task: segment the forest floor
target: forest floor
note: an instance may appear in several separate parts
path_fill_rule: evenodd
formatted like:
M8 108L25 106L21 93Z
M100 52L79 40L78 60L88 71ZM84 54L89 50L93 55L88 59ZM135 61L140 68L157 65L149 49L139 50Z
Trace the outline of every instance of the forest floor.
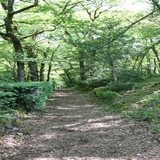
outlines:
M156 134L153 134L152 131L147 123L139 123L123 119L120 115L103 112L99 106L91 97L86 94L68 89L60 89L55 91L53 96L49 100L48 107L40 113L34 113L26 115L23 123L18 132L9 132L0 138L0 160L160 160L160 142Z

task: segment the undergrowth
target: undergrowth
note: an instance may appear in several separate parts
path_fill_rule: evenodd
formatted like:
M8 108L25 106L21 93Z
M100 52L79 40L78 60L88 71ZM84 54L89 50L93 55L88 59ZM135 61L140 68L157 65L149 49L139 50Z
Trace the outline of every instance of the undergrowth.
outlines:
M146 80L142 82L139 82L133 85L133 83L127 83L126 86L128 86L124 88L125 84L117 85L116 83L115 87L113 84L110 86L101 87L93 89L90 93L98 98L98 103L100 103L103 110L103 111L121 113L124 117L125 118L132 119L139 122L147 122L147 123L152 125L153 127L153 132L156 133L160 133L160 86L159 77Z

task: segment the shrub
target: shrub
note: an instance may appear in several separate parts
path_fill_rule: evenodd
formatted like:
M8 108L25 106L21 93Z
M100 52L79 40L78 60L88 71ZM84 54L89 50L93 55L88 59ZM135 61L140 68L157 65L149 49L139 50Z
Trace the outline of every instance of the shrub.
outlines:
M140 100L138 104L136 104L136 109L131 112L128 113L128 117L130 117L136 119L140 121L145 121L157 123L160 123L160 103L159 105L160 99L159 101L160 97L160 92L159 90L155 92L154 92L151 94L143 97L141 101Z
M141 107L136 110L135 110L132 112L128 113L128 116L135 119L139 121L145 121L159 123L160 121L160 115L159 117L160 112L160 108L156 106L155 107L151 107L147 108Z
M146 77L145 75L146 74L140 71L137 71L132 69L128 70L130 69L126 70L128 69L122 69L124 70L119 70L119 72L117 74L118 81L119 80L122 82L138 82L144 80L145 76Z
M10 92L8 92L0 91L0 110L6 110L6 109L11 107L12 109L16 104L16 98L14 93Z
M12 119L12 114L5 114L1 115L0 113L0 126L7 123L11 123Z
M119 96L119 94L115 92L109 91L100 91L96 93L96 96L99 98L104 99L110 102L111 101L117 97Z
M7 108L22 109L26 110L24 111L29 111L37 109L44 108L46 103L46 99L51 95L53 89L52 85L53 86L50 82L21 82L19 83L14 83L4 84L4 83L0 85L1 87L1 92L7 94L11 93L10 94L11 97L10 102L12 101L12 103L7 103L5 100L5 104L1 104L1 106L4 106L6 104L7 104ZM3 96L0 97L3 98ZM6 95L5 97L7 97Z
M113 91L114 92L118 92L123 91L132 90L132 89L135 84L134 82L127 82L125 83L121 82L117 82L119 83L114 83L107 86L106 85L106 90Z
M80 81L75 84L81 89L85 90L89 91L87 90L92 90L92 89L100 87L105 86L108 84L110 84L108 83L112 80L110 79L89 79L91 80L84 81Z

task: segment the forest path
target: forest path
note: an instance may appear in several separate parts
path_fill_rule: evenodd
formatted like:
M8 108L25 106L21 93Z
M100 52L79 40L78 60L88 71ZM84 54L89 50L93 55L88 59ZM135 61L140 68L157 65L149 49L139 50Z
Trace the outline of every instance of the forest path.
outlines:
M7 135L2 138L4 144L0 152L0 159L9 160L132 160L130 159L139 160L160 160L160 144L155 135L151 133L149 127L140 125L130 121L125 121L121 116L102 112L97 104L87 95L68 89L60 89L55 91L53 96L49 100L49 104L42 114L29 115L26 119L25 124L22 128L23 133L28 133L30 134Z

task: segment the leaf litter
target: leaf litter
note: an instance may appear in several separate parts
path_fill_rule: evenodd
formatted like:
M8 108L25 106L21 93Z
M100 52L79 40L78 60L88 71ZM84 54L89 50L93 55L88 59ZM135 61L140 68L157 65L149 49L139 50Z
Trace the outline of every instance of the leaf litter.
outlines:
M60 89L55 91L53 96L49 100L48 107L41 112L27 115L23 124L19 129L18 133L16 132L8 133L0 138L0 160L133 160L160 160L160 140L159 135L153 134L150 126L148 125L126 120L121 117L121 115L106 113L101 110L100 107L89 95L68 89Z

